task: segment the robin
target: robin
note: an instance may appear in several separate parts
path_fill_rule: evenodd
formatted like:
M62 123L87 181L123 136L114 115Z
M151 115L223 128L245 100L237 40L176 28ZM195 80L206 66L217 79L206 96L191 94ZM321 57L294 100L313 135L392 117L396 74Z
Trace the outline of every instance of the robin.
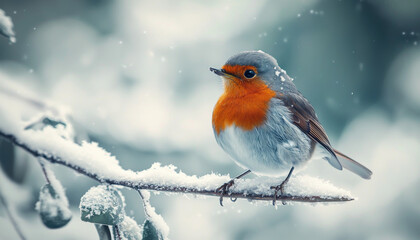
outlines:
M301 94L285 71L279 67L277 61L271 56L261 51L248 51L232 56L221 69L209 68L212 72L222 77L224 81L224 91L214 107L212 118L212 124L216 140L223 150L231 156L236 163L247 171L218 188L217 192L221 192L220 202L222 206L223 197L234 183L234 179L239 179L252 171L254 174L277 177L288 172L288 175L280 185L271 187L275 191L273 202L274 206L279 192L283 195L283 190L294 169L298 169L313 158L315 150L322 152L322 158L327 160L337 170L347 169L365 179L370 179L372 174L370 170L356 161L333 148L324 129L320 123L312 106L306 98Z

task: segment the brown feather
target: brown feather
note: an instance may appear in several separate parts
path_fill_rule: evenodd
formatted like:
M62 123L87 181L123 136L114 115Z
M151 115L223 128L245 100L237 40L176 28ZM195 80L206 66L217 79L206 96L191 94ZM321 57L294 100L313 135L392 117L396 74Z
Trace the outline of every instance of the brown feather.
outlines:
M307 100L302 96L297 94L289 93L287 94L278 94L277 98L281 99L291 112L293 119L293 123L303 132L314 141L321 145L335 158L337 162L337 168L342 169L341 165L331 145L327 135L325 131L319 122L313 108ZM314 147L316 144L310 144ZM313 151L313 149L310 150Z

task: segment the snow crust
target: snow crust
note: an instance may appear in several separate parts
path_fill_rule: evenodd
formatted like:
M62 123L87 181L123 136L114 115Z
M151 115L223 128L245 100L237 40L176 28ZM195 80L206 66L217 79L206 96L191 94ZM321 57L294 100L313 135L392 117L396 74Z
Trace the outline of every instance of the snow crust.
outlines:
M138 239L142 239L142 230L134 219L130 218L132 217L125 216L123 221L122 222L118 224L119 228L121 231L121 237L123 240L127 239L128 240Z
M89 218L93 216L101 215L105 213L111 212L113 216L117 216L118 219L124 219L124 211L120 210L125 206L119 206L120 204L124 205L124 200L120 203L117 200L115 195L118 191L112 192L107 185L98 185L100 186L95 186L91 188L82 196L79 207L81 210L88 209L90 213L85 217ZM120 195L121 199L122 197L121 193Z
M4 11L1 8L0 10L0 34L5 36L8 37L11 42L14 43L16 42L15 34L13 30L13 23L10 17L6 16Z

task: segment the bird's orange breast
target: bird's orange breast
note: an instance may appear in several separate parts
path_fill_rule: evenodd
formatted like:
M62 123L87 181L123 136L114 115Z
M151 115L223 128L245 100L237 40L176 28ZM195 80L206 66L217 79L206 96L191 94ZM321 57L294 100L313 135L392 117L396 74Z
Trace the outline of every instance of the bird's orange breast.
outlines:
M232 124L245 130L251 130L256 127L262 125L266 119L267 111L269 107L269 101L276 95L275 91L271 90L261 79L255 79L249 82L236 80L238 81L232 80L225 85L225 91L218 101L214 108L212 120L213 125L217 133L218 134L227 127L231 126Z

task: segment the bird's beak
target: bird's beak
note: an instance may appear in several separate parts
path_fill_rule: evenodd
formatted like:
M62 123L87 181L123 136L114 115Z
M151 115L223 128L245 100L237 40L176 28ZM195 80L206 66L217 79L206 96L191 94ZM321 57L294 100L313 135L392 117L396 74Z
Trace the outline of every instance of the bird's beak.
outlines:
M226 73L227 72L223 69L218 69L210 67L210 71L220 76L225 77L230 77L233 75Z

